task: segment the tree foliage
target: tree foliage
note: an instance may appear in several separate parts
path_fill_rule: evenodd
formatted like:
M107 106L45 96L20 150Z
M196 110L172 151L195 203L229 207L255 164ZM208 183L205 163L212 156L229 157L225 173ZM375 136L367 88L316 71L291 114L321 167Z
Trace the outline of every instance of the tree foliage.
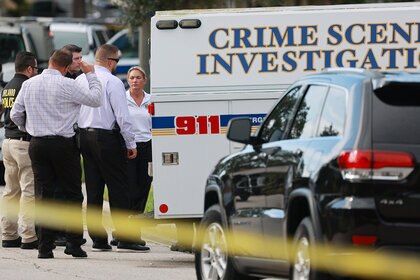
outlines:
M0 11L0 15L16 17L27 15L30 9L30 4L25 0L0 0L0 9L4 11Z
M149 20L154 15L155 11L162 10L198 9L217 8L254 7L285 6L313 5L334 4L368 3L377 3L377 0L113 0L113 2L122 8L124 16L121 18L124 23L129 25L134 28L142 25L144 21ZM406 1L408 0L381 0L378 2L395 2Z
M217 8L226 7L226 2L229 1L221 0L175 0L177 1L171 0L117 0L119 1L114 1L123 11L122 21L127 24L132 28L137 27L142 25L144 21L149 20L153 16L156 11L163 10L197 9L210 8Z

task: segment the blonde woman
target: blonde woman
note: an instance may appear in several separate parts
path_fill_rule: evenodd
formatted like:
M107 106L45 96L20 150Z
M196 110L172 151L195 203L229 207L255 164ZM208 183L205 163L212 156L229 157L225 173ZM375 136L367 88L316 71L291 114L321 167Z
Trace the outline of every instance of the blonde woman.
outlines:
M138 156L134 159L130 159L128 162L128 173L131 196L132 200L131 201L133 210L139 213L143 213L145 208L152 180L148 173L148 166L152 161L151 134L151 117L148 111L148 106L150 102L150 94L146 93L143 88L147 82L147 78L144 70L140 66L135 66L128 69L127 78L129 88L126 93L129 112L133 126L133 131L135 135Z

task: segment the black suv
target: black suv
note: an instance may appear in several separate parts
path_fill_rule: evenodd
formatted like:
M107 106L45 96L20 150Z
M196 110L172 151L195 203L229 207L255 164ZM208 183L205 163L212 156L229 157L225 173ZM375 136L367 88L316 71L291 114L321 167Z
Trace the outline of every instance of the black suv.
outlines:
M400 72L390 73L359 69L338 68L305 77L293 84L268 115L255 136L251 134L251 121L245 118L231 120L227 135L230 140L246 144L240 152L228 156L220 161L207 181L204 207L205 213L200 226L196 251L196 270L198 279L256 279L269 276L289 276L293 279L326 279L326 275L322 274L311 267L310 247L315 243L335 245L365 246L376 250L389 249L420 251L420 176L418 159L420 159L420 75ZM243 232L258 234L262 238L245 241L235 241L235 235ZM291 247L287 242L271 243L271 237L293 240ZM332 246L330 256L345 252ZM261 254L250 243L258 244L266 254ZM227 248L235 246L233 251Z

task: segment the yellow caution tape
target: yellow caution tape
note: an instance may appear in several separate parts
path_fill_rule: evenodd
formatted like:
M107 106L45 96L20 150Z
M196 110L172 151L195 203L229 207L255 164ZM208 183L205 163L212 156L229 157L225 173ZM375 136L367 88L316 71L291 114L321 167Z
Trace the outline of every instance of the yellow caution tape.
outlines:
M317 244L311 247L311 267L315 267L320 270L325 270L344 275L377 279L420 279L420 260L418 256L381 252L353 247L335 247ZM293 256L288 255L288 251L280 248L293 247L293 242L289 239L285 246L284 240L274 237L261 236L253 233L237 232L233 235L230 231L224 229L225 237L228 242L228 250L230 254L239 255L244 253L244 244L247 244L246 251L252 252L253 256L264 258L286 259L293 263ZM37 224L47 227L60 229L64 227L68 230L77 230L80 226L80 216L74 213L80 213L80 206L71 205L48 201L36 201L35 211L30 211ZM135 216L128 220L129 212L112 210L112 223L119 229L118 234L122 238L138 241L140 228L154 227L160 222L152 219L142 219ZM103 232L103 220L102 209L89 209L87 218L91 222L88 229L93 232ZM191 224L177 222L177 240L182 244L193 244L191 228ZM1 216L16 216L20 206L18 200L12 201L1 200L0 212ZM173 228L161 227L158 231L154 231L157 239L174 239ZM271 248L279 248L275 256L270 256ZM199 251L201 247L196 240L195 247ZM330 252L346 252L340 254ZM241 246L234 245L241 244Z

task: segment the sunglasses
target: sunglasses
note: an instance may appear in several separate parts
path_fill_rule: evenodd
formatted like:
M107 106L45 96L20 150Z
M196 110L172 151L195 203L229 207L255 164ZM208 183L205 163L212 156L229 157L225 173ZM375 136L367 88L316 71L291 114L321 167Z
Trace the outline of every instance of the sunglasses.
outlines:
M116 62L117 64L119 62L119 58L106 58L108 59Z

